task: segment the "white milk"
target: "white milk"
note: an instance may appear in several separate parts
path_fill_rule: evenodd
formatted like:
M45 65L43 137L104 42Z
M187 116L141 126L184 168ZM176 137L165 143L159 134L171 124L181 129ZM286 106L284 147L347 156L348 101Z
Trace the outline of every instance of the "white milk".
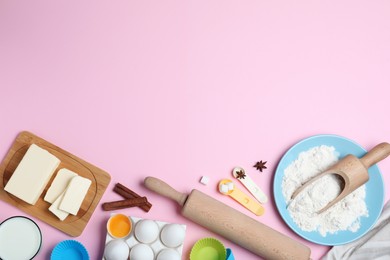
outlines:
M9 260L24 259L30 259L34 257L40 249L42 238L41 233L37 225L31 220L27 218L23 217L13 217L3 222L0 226L0 258Z

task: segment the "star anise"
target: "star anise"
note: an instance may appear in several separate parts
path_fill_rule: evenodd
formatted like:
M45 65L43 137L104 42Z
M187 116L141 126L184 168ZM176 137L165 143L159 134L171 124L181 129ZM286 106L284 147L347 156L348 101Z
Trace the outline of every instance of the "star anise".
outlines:
M245 179L246 175L243 170L239 170L241 171L236 171L237 177L235 178L240 179Z
M256 164L252 167L254 167L261 172L264 170L262 169L266 169L268 168L264 165L268 162L267 161L263 162L262 160L258 162L256 162Z

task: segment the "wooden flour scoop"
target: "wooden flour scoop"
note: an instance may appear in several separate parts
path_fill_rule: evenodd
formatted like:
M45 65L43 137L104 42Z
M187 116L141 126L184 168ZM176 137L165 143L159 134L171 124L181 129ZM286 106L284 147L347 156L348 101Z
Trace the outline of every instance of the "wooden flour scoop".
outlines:
M386 158L390 153L390 144L384 142L377 145L360 159L350 154L346 156L334 165L324 172L314 177L307 182L296 190L292 195L291 199L297 198L297 195L310 185L316 181L320 178L326 175L333 174L338 175L342 181L341 193L333 200L318 212L319 214L325 211L332 206L344 198L369 180L368 168L374 164Z

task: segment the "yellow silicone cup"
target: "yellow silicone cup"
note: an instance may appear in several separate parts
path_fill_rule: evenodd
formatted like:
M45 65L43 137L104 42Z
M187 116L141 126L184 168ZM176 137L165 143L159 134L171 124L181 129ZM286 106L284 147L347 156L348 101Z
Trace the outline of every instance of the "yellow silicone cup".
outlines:
M107 230L110 235L114 238L118 238L116 239L127 237L130 233L132 229L132 223L129 217L123 214L115 214L110 217L107 223Z

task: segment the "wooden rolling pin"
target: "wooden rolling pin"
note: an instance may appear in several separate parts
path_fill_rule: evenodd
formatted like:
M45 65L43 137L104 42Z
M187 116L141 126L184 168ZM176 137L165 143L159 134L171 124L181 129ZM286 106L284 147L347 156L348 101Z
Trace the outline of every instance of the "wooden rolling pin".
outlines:
M257 255L266 259L304 259L306 260L310 258L310 249L304 245L284 235L261 223L236 210L213 198L195 189L189 195L180 193L164 182L154 177L147 177L144 181L146 187L151 190L161 195L176 201L182 208L182 215L196 223L218 234L242 247L247 249Z

